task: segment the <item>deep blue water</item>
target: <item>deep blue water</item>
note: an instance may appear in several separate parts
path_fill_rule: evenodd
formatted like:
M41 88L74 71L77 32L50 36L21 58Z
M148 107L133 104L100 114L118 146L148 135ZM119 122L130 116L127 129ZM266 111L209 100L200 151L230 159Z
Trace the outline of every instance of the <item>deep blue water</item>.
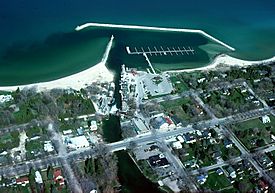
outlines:
M202 29L228 43L237 49L236 55L243 58L260 59L273 56L275 52L275 0L246 0L242 1L236 0L227 1L215 0L210 0L206 1L196 0L189 1L183 0L176 0L172 1L162 0L140 0L136 1L116 0L58 0L39 1L35 0L4 0L0 2L0 46L3 50L7 46L17 43L18 41L25 42L29 40L42 40L52 33L61 32L66 32L74 29L77 25L87 22L99 22L129 24L134 24L164 26L171 26L187 28L197 28Z

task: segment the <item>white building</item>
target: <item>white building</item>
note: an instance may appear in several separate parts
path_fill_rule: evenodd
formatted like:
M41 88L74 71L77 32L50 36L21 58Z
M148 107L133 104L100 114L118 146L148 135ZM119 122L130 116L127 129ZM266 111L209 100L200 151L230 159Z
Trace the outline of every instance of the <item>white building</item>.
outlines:
M91 121L91 126L90 127L91 131L96 131L97 129L97 125L96 121Z
M180 143L184 143L185 140L184 139L181 135L177 136L176 138Z
M69 138L69 142L67 144L69 148L77 149L87 147L89 147L89 143L85 136L76 136L78 137Z
M0 95L0 103L8 102L9 101L13 100L13 97L10 95Z
M177 141L172 143L172 147L175 149L181 149L182 147L182 145L180 141Z
M68 129L70 130L64 130L63 133L65 135L71 134L72 132L72 130Z
M43 182L42 177L39 171L36 171L35 174L35 179L36 183L42 184Z
M262 118L261 118L263 123L266 124L266 123L270 123L271 122L269 116L265 115L266 116L262 116Z
M54 150L54 148L51 142L49 141L45 141L44 146L44 151L49 152L53 152Z

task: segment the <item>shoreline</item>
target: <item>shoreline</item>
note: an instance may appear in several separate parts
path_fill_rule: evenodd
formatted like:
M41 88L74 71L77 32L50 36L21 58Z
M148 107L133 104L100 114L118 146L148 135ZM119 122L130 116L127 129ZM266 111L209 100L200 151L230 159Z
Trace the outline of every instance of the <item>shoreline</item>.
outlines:
M80 31L86 28L91 27L103 27L112 28L131 29L152 30L157 31L163 31L178 32L197 33L201 34L202 35L227 48L232 51L235 51L235 48L232 47L225 43L210 35L202 30L193 29L175 28L157 27L148 26L134 25L129 25L113 24L95 23L85 23L85 24L78 26L74 29L77 31Z
M114 79L114 74L110 71L107 69L106 64L111 48L112 48L114 36L112 36L107 46L102 59L99 63L83 71L58 79L50 81L23 85L9 86L0 86L0 90L7 91L14 91L18 88L21 90L25 88L34 88L38 90L36 91L44 91L53 89L57 88L64 89L74 89L79 90L93 83L98 81L100 82L104 81L105 82L112 82Z
M230 56L225 54L221 54L214 59L213 62L206 66L202 67L189 69L177 70L171 70L165 71L163 72L170 73L176 73L185 72L204 71L211 70L216 68L220 66L230 67L235 66L240 67L244 67L252 65L259 65L259 64L275 62L275 56L274 56L271 58L263 60L255 61L251 61L243 60L236 58Z

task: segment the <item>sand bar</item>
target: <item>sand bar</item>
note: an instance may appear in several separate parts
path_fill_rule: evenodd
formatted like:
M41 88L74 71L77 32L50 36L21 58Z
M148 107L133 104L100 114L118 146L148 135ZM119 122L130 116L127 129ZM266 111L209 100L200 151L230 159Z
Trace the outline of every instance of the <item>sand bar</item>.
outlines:
M212 63L204 67L190 69L176 70L169 70L164 72L167 72L171 73L180 72L188 72L210 70L217 68L219 66L236 66L243 67L253 65L266 64L270 63L275 62L275 56L269 59L256 61L251 61L243 60L232 57L225 54L224 54L217 56Z

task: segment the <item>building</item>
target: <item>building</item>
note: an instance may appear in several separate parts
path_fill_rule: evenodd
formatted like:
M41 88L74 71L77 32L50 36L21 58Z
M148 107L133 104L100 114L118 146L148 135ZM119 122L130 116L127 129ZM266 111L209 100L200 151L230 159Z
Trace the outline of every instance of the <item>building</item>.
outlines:
M184 143L185 140L184 139L181 135L179 135L175 138L181 143Z
M72 130L64 130L63 133L65 135L72 134Z
M39 171L36 171L35 174L35 179L36 183L41 184L43 183L42 177Z
M0 95L0 103L3 103L8 102L14 99L13 98L11 95Z
M91 121L90 130L93 131L97 131L98 127L97 129L97 125L96 121Z
M259 180L259 184L258 184L261 191L265 193L267 193L269 188L268 184L263 181L264 180Z
M187 133L183 135L183 137L187 144L188 143L195 143L196 142L196 138L192 135L191 135L188 133Z
M216 170L216 172L218 175L222 175L223 174L223 170L220 168Z
M237 176L236 175L236 171L232 168L234 167L230 166L226 169L227 174L232 178L236 178Z
M77 149L87 147L89 147L90 144L89 143L85 136L76 136L78 137L69 138L66 140L67 144L68 147L70 148Z
M53 152L54 150L54 148L51 142L52 141L45 141L44 146L44 151L47 152Z
M156 129L167 129L169 125L163 117L164 116L158 116L160 117L153 118L151 121L151 125Z
M228 139L224 139L224 146L227 148L231 148L233 145L232 141Z
M172 143L172 147L175 149L181 149L182 147L182 145L180 141L177 141Z
M166 167L170 165L168 161L164 155L162 154L158 154L160 155L156 155L149 157L149 162L152 167Z
M271 122L269 116L265 115L266 116L262 116L261 119L264 124L269 123Z
M65 184L65 183L64 180L65 182L63 175L62 177L62 173L61 169L55 169L54 171L53 178L54 182L59 184L61 186Z
M27 177L24 177L16 179L16 183L17 185L26 186L28 183L29 185L29 178Z
M199 175L198 177L197 175L197 182L201 184L201 185L205 183L207 179L208 176L206 175L207 176L203 175Z

